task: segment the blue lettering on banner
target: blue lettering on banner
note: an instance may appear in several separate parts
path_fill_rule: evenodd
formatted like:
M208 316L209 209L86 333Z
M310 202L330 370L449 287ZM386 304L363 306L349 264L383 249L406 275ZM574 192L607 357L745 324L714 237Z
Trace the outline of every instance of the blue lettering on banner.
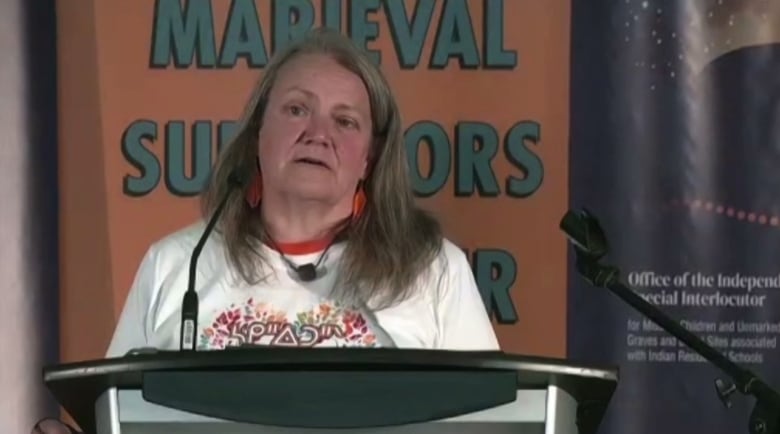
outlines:
M377 39L379 35L379 27L375 19L369 19L369 13L374 14L381 8L380 0L361 0L356 2L350 2L350 9L348 13L347 33L356 44L362 49L367 52L372 61L377 64L381 64L381 55L378 51L369 48L368 43Z
M430 197L442 191L452 175L455 197L497 197L503 193L513 198L526 198L535 193L543 183L543 162L527 145L527 141L536 142L540 139L540 126L537 122L524 121L514 124L506 134L502 144L507 161L524 176L508 175L504 181L503 192L493 166L499 155L499 134L496 127L484 122L462 121L455 124L454 143L442 125L430 120L424 120L411 125L407 130L404 137L413 189L417 197ZM158 141L158 124L149 120L139 120L132 123L123 134L121 146L124 157L137 172L137 176L127 175L123 178L123 191L130 196L141 196L151 193L162 180L170 193L183 197L195 195L202 190L213 162L212 155L233 137L238 125L234 120L218 122L216 140L212 137L214 132L212 121L195 121L190 128L189 146L185 135L186 127L184 121L170 121L165 125L162 163L150 147ZM429 170L424 174L419 157L424 148L429 152Z
M125 195L136 197L148 195L157 188L162 179L168 191L175 196L186 197L197 195L203 188L210 174L213 159L212 155L215 143L212 137L214 128L212 121L195 121L190 128L190 168L186 169L187 140L185 136L186 124L182 121L169 121L164 128L163 161L161 162L150 147L158 142L159 129L157 122L146 120L137 120L128 127L123 135L121 146L123 155L129 164L137 171L137 175L126 174L123 178L123 190ZM233 137L237 124L233 121L223 121L218 124L217 131L216 152Z
M483 40L483 45L484 67L488 69L516 69L518 62L516 50L507 50L504 46L504 0L485 0L483 29L485 29L485 34Z
M284 48L290 43L302 37L314 25L314 11L310 0L288 0L283 2L275 1L271 2L271 16L275 25L273 29L271 41L272 51L275 52Z
M404 69L414 68L420 65L425 42L432 43L427 66L432 69L445 69L454 58L461 69L509 69L518 67L517 51L505 48L504 19L504 0L482 0L483 23L480 29L475 28L468 0L447 0L442 3L440 15L434 14L435 0L416 0L409 14L406 0L363 0L343 3L339 0L320 0L315 8L313 0L288 0L271 2L270 25L270 47L264 37L263 26L256 0L231 0L226 17L215 17L212 0L156 0L155 4L149 64L151 68L184 68L223 69L234 68L242 58L250 68L262 68L267 65L270 55L298 38L317 24L344 31L358 45L366 50L373 61L382 64L382 54L370 45L380 37L379 13L384 13L399 65ZM216 23L225 23L225 28L221 35L221 41L217 41ZM342 14L346 15L346 23L342 23Z
M268 55L265 49L265 43L259 23L258 14L254 0L232 0L230 6L230 12L220 50L218 68L233 68L239 59L244 58L249 67L262 67L267 63Z
M491 167L491 161L497 155L499 141L497 132L491 125L481 122L459 123L456 127L457 144L454 149L458 170L455 171L455 195L461 197L473 195L475 187L479 192L480 196L494 197L499 195L500 191L496 177ZM474 148L475 143L479 149Z
M423 48L433 17L435 2L429 1L417 2L409 21L405 1L387 1L385 5L385 11L389 25L390 35L394 45L399 64L402 69L411 69L419 65Z
M518 269L516 260L510 252L500 249L490 249L480 248L473 251L470 258L475 279L486 308L490 316L500 324L517 324L518 316L512 297L511 290L516 282ZM470 251L463 249L468 257Z
M442 126L432 121L419 121L408 129L405 136L407 151L410 162L411 175L415 193L420 197L429 197L441 191L447 183L454 160L455 171L454 180L455 196L460 197L471 197L475 192L481 197L498 197L501 192L492 164L498 152L499 135L495 127L483 122L460 121L455 126L456 143L454 147ZM522 121L512 126L506 135L503 146L507 159L515 168L524 173L524 177L508 176L505 182L505 191L510 197L524 198L530 196L541 187L543 179L543 162L527 145L527 139L536 142L540 139L540 127L537 122ZM430 170L428 174L422 174L419 162L419 154L421 146L426 146L429 151Z
M510 196L520 198L529 197L539 189L543 182L543 163L539 156L526 146L528 141L537 144L541 139L541 127L538 122L522 121L515 124L509 131L505 139L505 151L507 159L516 167L525 173L525 178L509 177L506 182L506 190Z
M196 68L213 68L216 64L217 60L213 22L214 22L213 12L210 0L190 0L182 3L178 0L157 0L155 5L150 66L154 68L165 68L172 63L177 69L189 68L195 59Z
M137 120L130 127L126 129L122 137L121 150L125 159L139 172L138 176L127 175L123 176L123 191L125 195L136 197L144 196L154 190L159 184L161 177L161 166L155 154L145 146L145 142L153 142L157 136L157 123L151 120Z
M471 17L465 0L447 0L447 6L443 10L437 27L432 58L429 65L430 69L440 69L445 68L451 58L457 59L460 67L464 69L475 69L480 66L479 53Z
M418 121L407 130L405 137L405 144L410 164L410 174L415 192L418 197L429 197L441 190L448 180L451 163L451 146L446 133L442 126L432 121ZM421 175L418 160L420 144L427 145L429 152L430 170L427 176Z
M165 180L168 190L175 195L185 197L197 195L205 186L208 179L212 163L211 152L212 154L211 123L207 121L197 121L192 125L191 136L191 165L188 177L185 168L185 125L183 121L174 121L168 123L165 128L166 144L165 149L166 173Z

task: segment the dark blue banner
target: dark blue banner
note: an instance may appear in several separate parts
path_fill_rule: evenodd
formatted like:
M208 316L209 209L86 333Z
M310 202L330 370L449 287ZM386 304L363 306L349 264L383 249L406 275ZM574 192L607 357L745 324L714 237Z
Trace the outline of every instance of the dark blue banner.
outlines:
M599 218L610 242L609 261L620 268L623 281L737 363L753 370L775 387L780 386L780 226L780 41L780 33L775 29L780 9L767 0L620 1L572 3L571 207L587 207ZM747 433L749 415L755 400L734 394L732 409L726 409L716 394L714 381L727 376L607 291L587 285L570 261L568 305L568 354L572 359L595 363L615 363L621 367L620 385L600 432L607 434Z

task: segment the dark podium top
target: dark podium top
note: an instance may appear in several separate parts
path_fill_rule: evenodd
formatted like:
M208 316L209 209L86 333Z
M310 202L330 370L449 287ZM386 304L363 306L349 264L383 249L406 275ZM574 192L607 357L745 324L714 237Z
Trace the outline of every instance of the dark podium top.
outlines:
M543 389L554 384L572 395L578 404L577 421L581 433L594 432L602 418L617 383L617 369L575 365L563 360L515 355L498 352L477 352L397 349L362 349L253 347L201 352L158 351L134 351L123 357L57 365L44 368L44 382L85 433L95 432L95 402L109 388L142 390L144 400L168 407L222 419L267 425L313 428L345 428L396 425L442 419L494 407L514 401L518 390Z

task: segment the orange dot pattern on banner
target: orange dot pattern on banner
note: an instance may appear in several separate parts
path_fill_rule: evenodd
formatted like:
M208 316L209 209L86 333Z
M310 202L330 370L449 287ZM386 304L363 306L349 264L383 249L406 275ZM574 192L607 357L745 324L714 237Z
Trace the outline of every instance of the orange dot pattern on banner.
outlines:
M674 200L670 201L670 206L675 207L680 206L694 210L702 210L742 221L764 225L780 226L780 216L766 214L748 210L743 210L709 201L698 199L684 199L682 200Z

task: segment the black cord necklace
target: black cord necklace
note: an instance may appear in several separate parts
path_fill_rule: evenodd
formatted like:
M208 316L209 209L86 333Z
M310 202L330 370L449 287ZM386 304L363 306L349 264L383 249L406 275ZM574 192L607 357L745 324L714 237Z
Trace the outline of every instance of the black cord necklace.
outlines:
M272 238L266 234L266 238L271 245L280 255L283 260L297 276L301 281L308 282L315 280L318 276L318 269L330 248L337 240L339 236L333 237L319 257L316 263L308 263L301 265L297 265L290 260Z

